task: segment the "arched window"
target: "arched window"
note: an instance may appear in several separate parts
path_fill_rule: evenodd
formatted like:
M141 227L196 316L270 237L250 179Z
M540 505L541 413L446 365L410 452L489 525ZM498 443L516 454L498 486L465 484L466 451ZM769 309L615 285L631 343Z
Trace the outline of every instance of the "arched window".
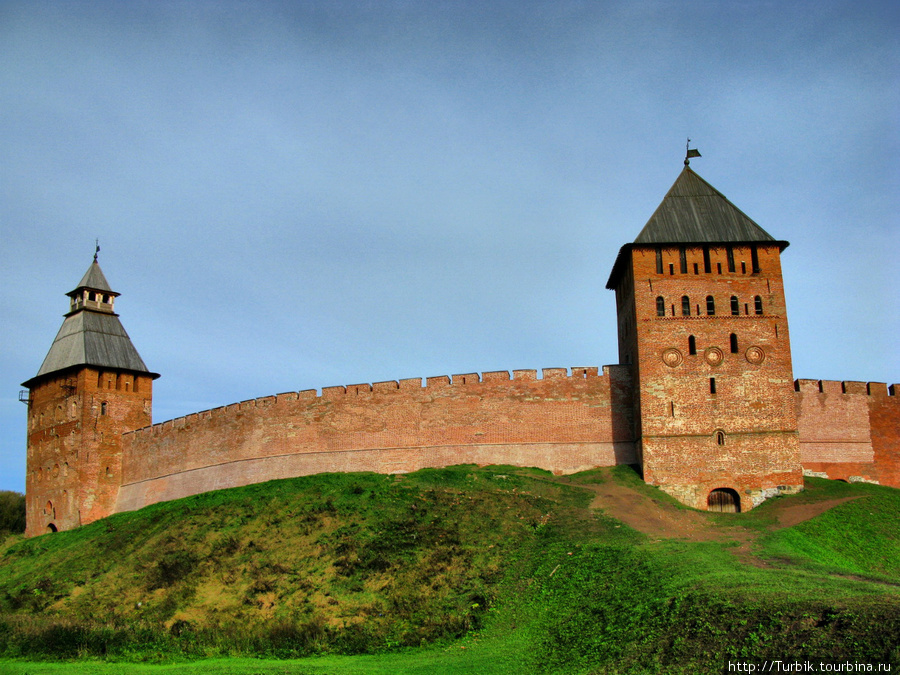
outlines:
M689 355L696 355L697 352L696 347L696 341L695 336L691 335L688 339L688 349Z
M659 318L665 316L665 302L663 296L658 296L656 299L656 314Z
M690 300L688 296L682 296L682 316L690 316Z
M760 296L754 296L755 315L762 315L763 311L762 300Z
M715 438L717 446L725 446L725 434L723 430L718 430L715 434Z
M731 315L736 316L740 314L740 308L738 298L735 296L731 296L730 300L731 310Z
M107 406L108 406L107 402L102 402L101 405L101 409L100 414L102 415L106 415L107 413Z
M734 354L738 353L738 338L733 332L730 336L730 351Z
M710 295L706 299L706 308L707 314L711 316L715 315L715 302L714 297Z

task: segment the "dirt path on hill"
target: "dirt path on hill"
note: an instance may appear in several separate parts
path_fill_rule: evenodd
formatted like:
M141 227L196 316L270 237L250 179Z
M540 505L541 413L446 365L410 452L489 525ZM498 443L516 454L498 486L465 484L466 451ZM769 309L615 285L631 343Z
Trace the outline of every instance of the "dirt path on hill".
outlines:
M812 503L784 506L778 510L778 526L772 529L779 529L795 525L810 519L821 514L842 503L857 499L860 497L845 497L847 498L833 499Z
M768 567L767 563L753 555L752 548L760 532L742 527L738 521L731 525L711 522L708 514L701 511L682 509L640 493L628 487L610 481L605 483L580 485L594 493L591 508L602 509L605 513L654 539L685 539L691 541L734 541L739 544L731 551L744 562L760 567ZM793 504L786 502L779 503L775 508L776 524L770 527L770 531L792 526L810 519L840 504L858 498L850 497L809 503Z

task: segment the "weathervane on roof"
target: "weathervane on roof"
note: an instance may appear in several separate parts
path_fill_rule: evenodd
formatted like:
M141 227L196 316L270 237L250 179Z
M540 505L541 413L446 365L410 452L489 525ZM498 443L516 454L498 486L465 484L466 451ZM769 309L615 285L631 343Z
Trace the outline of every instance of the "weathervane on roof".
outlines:
M687 137L686 150L686 156L684 162L684 166L689 166L691 158L701 157L699 150L690 148L690 143L691 139Z
M98 255L100 250L99 243L99 239L95 239L95 245L94 262L97 263L98 261Z

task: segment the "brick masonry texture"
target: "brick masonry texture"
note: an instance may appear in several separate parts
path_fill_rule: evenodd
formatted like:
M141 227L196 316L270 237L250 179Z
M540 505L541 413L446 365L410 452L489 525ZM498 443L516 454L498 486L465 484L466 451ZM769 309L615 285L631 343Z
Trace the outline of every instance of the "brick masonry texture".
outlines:
M536 466L558 473L570 473L595 467L635 462L633 450L629 368L609 365L599 374L597 368L544 369L540 380L534 370L459 375L418 379L324 388L320 396L313 390L260 398L188 416L127 434L123 438L123 477L116 510L131 510L151 503L220 488L327 471L374 471L390 473L467 463Z
M635 435L645 480L666 490L692 507L705 508L708 494L715 489L730 489L740 496L742 509L750 508L772 494L802 490L802 473L790 350L778 244L749 246L686 246L636 247L631 250L631 264L617 291L620 337L620 360L635 365L636 421Z
M122 477L122 441L124 432L149 424L151 420L152 381L150 377L86 367L44 380L31 391L28 426L28 448L26 484L26 535L43 534L51 524L59 531L89 523L114 512Z

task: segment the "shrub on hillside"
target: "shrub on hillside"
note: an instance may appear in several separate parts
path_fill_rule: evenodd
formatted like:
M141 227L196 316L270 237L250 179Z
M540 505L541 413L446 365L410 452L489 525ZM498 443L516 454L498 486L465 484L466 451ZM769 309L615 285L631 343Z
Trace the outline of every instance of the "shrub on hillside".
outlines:
M23 494L11 491L0 491L0 533L24 533L26 524L25 497Z

